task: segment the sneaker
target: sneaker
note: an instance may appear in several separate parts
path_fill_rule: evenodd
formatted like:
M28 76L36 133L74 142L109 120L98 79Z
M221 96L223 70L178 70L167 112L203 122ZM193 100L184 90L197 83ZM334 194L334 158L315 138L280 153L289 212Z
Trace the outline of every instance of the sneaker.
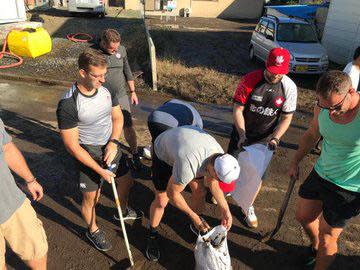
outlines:
M152 158L152 154L151 150L152 151L151 147L153 146L149 145L143 148L143 154L142 152L143 157L144 157L149 160L153 159Z
M317 253L317 249L316 251L312 246L309 246L306 252L306 256L302 262L302 264L305 268L309 268L312 269L315 265Z
M103 251L107 251L111 249L112 247L111 243L108 241L106 239L104 231L103 231L99 229L92 233L90 233L87 229L86 236L93 244L98 250Z
M127 207L126 211L123 215L124 222L126 220L132 220L141 219L143 215L143 212L139 211L137 211L131 208L132 207ZM115 213L114 215L114 219L118 221L120 220L118 213Z
M158 232L156 231L152 231L154 232L150 232L148 237L147 242L145 253L148 260L157 262L160 258L160 251L158 243Z
M245 221L247 225L251 228L257 228L258 226L258 222L257 218L255 214L254 207L252 206L250 206L247 212L248 213L244 213L246 217L245 216Z
M144 166L141 162L141 158L139 153L134 153L132 156L132 165L134 169L138 171L142 170Z

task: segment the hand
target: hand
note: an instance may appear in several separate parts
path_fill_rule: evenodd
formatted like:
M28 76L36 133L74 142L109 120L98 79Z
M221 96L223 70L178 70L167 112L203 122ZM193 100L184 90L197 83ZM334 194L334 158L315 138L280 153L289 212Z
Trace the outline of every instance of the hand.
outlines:
M239 138L238 143L237 145L239 149L246 145L247 145L248 141L247 143L247 138L245 134L245 132L241 133L243 134L239 134Z
M280 141L278 141L280 140L276 138L272 138L268 143L268 149L272 151L275 151L276 150L278 146Z
M103 179L109 183L111 183L113 178L117 177L116 176L114 173L108 170L104 169L103 168L99 174Z
M298 163L291 163L291 164L288 171L288 175L292 178L294 178L294 176L297 180L299 177L299 167Z
M132 92L130 96L131 104L134 105L138 105L139 101L138 100L137 94L134 92Z
M118 149L118 145L113 142L110 141L107 145L105 149L104 162L108 165L106 166L110 166L112 162L116 156Z
M230 210L222 210L222 214L221 217L222 215L221 219L222 217L221 224L225 227L226 227L227 230L231 230L230 229L232 225L232 216Z
M34 180L28 183L27 184L27 188L31 195L34 201L38 201L42 199L43 195L43 189L41 185L34 179Z
M192 221L197 230L201 233L206 233L210 228L210 227L205 220L201 219L197 214L193 219L192 217Z

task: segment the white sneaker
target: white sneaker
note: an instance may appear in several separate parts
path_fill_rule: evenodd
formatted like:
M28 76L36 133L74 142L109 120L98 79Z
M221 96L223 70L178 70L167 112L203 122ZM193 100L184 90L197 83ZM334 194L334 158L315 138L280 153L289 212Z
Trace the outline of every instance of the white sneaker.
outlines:
M252 206L251 205L245 214L244 212L245 216L246 214L245 221L250 228L257 228L258 226L258 222L257 218L255 214L254 207Z

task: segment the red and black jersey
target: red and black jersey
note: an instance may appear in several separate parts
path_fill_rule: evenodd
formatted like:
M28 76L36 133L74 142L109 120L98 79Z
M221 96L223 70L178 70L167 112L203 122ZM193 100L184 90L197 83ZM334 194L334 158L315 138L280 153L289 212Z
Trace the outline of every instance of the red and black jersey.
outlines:
M239 83L233 98L234 102L239 104L245 106L244 113L246 136L249 142L252 143L259 141L267 137L274 132L274 130L278 123L281 113L292 113L296 110L297 90L295 83L290 78L285 75L279 83L275 84L268 83L265 79L263 70L258 70L247 74L241 79Z

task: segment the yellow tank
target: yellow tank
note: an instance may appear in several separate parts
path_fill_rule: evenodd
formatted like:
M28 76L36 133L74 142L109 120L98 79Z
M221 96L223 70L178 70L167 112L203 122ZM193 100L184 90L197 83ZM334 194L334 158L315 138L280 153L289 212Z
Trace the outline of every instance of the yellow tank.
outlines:
M21 30L12 30L9 34L7 39L8 43L9 50L17 55L21 56L25 56L34 58L47 53L51 51L52 47L52 43L51 38L48 32L44 28L40 27L35 29L33 28L28 28Z

